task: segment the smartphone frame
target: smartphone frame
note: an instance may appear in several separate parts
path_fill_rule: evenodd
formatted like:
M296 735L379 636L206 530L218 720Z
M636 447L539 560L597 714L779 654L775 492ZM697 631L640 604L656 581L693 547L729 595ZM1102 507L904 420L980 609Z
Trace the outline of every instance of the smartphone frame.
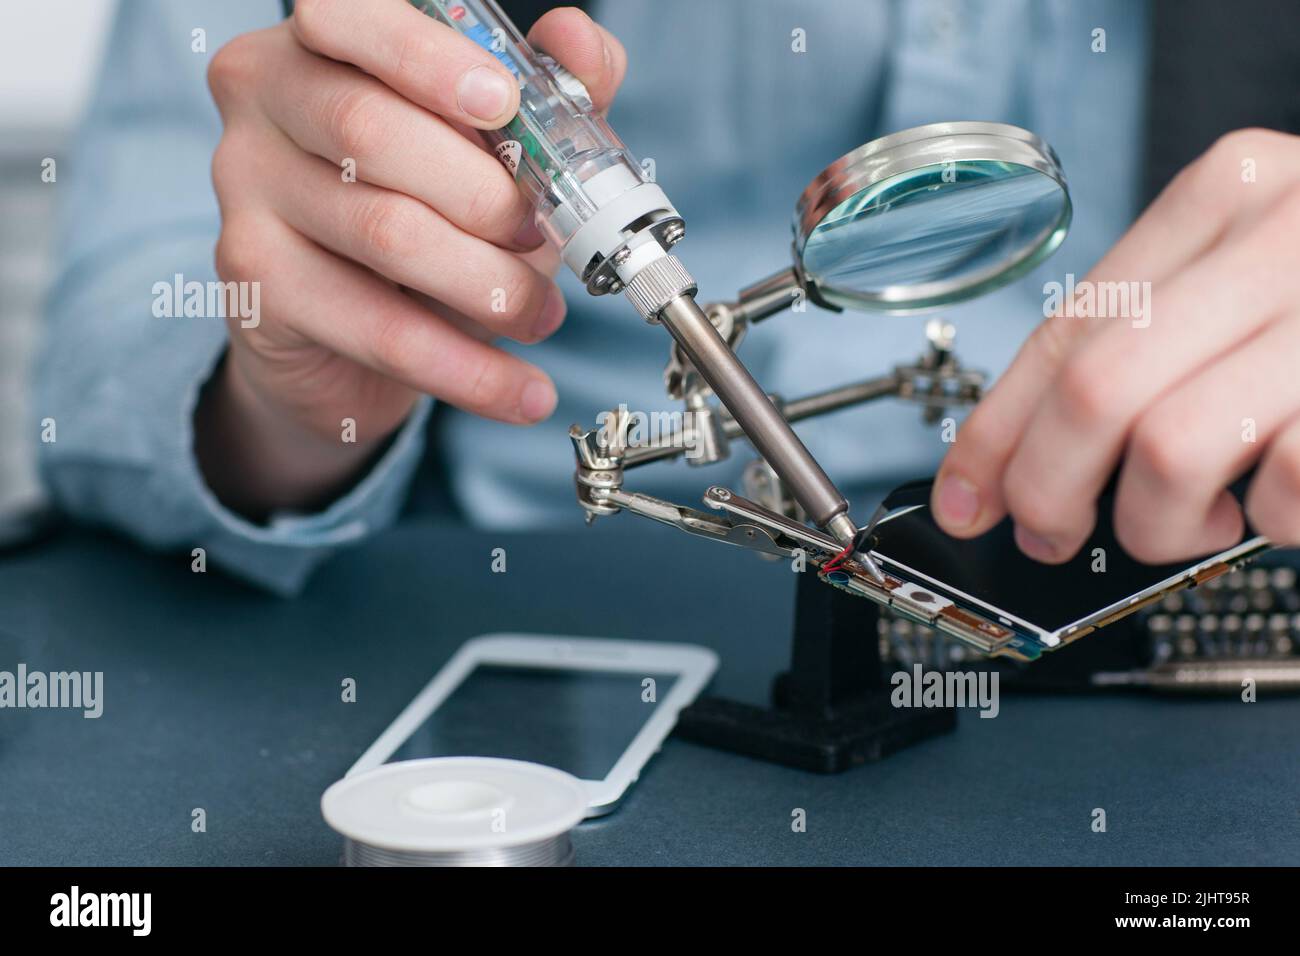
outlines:
M382 766L479 665L646 675L671 673L676 680L602 780L581 780L589 796L587 817L599 816L612 811L672 730L680 710L692 703L717 670L718 658L712 650L694 645L518 633L493 633L472 638L463 645L349 769L346 777Z
M1239 562L1271 548L1273 544L1264 536L1255 536L1221 552L1189 565L1183 570L1077 620L1055 629L1047 628L1024 619L1004 608L999 608L897 560L882 551L871 549L870 554L898 576L930 588L949 600L980 610L1001 624L1025 630L1050 650L1068 642L1076 635L1107 624L1171 591L1206 580L1226 571ZM926 506L915 505L898 509L880 518L880 525Z

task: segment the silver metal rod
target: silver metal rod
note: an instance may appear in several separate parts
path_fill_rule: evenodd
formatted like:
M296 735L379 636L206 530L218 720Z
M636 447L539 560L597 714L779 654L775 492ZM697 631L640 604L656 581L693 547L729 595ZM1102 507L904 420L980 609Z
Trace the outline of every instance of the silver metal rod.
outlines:
M899 379L891 374L813 394L785 403L784 408L785 417L792 422L819 415L880 398L897 395L899 390Z
M899 379L896 375L891 374L815 393L783 403L778 406L787 421L792 423L855 405L898 394ZM626 451L623 467L629 468L682 455L686 447L679 429L674 431L655 445L639 445ZM745 437L745 433L729 412L725 412L722 427L724 435L730 439Z
M1101 672L1093 674L1090 682L1096 686L1124 686L1147 687L1160 691L1193 693L1219 691L1240 692L1244 680L1254 680L1258 686L1286 690L1300 689L1300 662L1288 660L1260 660L1252 662L1237 660L1203 660L1163 664L1149 669L1113 673Z
M656 444L639 445L629 448L626 453L623 464L624 468L628 469L662 460L675 458L684 454L685 446L680 430L674 430L667 438L663 438Z
M802 290L793 268L787 268L741 290L736 301L729 306L738 319L753 324L790 308Z
M659 319L743 430L750 441L785 483L811 520L820 527L827 528L835 517L847 513L848 504L770 399L731 350L690 294L681 294L667 303L659 314ZM851 521L836 522L835 535L846 545L853 534Z

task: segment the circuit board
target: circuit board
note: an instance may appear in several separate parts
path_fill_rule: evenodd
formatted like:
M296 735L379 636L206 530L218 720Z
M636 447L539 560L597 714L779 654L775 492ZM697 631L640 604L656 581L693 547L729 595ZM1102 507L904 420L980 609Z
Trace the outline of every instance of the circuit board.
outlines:
M845 592L871 600L890 609L895 615L937 630L988 657L1002 657L1027 662L1065 646L1095 630L1162 601L1187 588L1204 585L1237 568L1269 547L1265 545L1245 548L1221 560L1214 560L1190 567L1185 574L1135 594L1119 606L1108 607L1074 625L1052 633L936 585L930 581L911 580L909 575L878 554L872 553L886 569L883 583L877 583L858 562L851 560L824 563L818 570L819 579Z

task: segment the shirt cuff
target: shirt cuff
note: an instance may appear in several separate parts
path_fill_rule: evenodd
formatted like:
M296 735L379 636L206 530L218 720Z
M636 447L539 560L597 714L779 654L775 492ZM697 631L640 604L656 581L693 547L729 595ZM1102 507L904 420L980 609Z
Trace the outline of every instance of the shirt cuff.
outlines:
M179 447L184 452L172 459L179 464L178 486L189 490L209 520L204 523L209 529L195 545L204 547L208 555L226 571L287 597L299 593L313 570L339 546L356 542L393 524L402 508L414 473L423 455L425 430L433 403L429 397L422 396L379 459L356 485L322 511L307 514L293 511L274 512L265 523L255 523L223 506L204 481L194 451L193 416L203 386L212 372L195 379L181 406L181 419L176 430Z

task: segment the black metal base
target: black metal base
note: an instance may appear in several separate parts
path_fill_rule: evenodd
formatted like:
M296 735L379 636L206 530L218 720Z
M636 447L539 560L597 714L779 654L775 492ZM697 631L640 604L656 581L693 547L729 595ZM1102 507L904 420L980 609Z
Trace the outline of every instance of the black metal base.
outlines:
M837 773L864 763L878 760L919 740L956 729L955 711L949 708L909 709L893 708L886 693L878 693L845 707L830 719L807 717L773 708L769 709L715 697L702 698L679 714L677 732L683 738L701 744L792 767L822 773Z
M823 773L836 773L866 762L878 760L912 743L955 729L956 713L950 708L895 708L890 701L892 688L882 671L877 633L878 607L871 602L842 592L822 582L811 569L798 575L791 669L774 680L771 709L715 697L703 697L679 714L676 734L691 741L793 767Z

